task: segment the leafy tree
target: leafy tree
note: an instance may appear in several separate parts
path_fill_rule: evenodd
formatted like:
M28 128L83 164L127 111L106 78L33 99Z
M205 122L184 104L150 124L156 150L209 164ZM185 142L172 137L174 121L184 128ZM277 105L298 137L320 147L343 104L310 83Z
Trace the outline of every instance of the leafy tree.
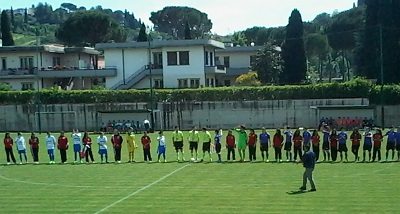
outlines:
M245 46L247 43L247 39L244 34L240 31L236 32L235 32L232 37L232 42L234 45L235 46Z
M77 6L71 3L62 3L61 6L61 8L65 9L69 12L74 12L78 10Z
M286 28L286 35L282 51L282 56L284 63L284 68L281 77L281 82L287 84L300 83L305 80L307 68L303 36L304 33L303 24L300 12L296 9L294 9L291 14L289 18L289 22Z
M190 26L188 22L186 22L185 27L185 39L188 40L192 39Z
M316 59L316 66L321 80L322 78L322 72L323 62L327 57L329 53L329 47L326 35L318 34L320 33L314 33L316 34L311 34L306 37L305 46L308 59L312 62L315 57Z
M56 37L61 41L68 45L88 45L93 46L97 43L113 40L117 42L121 42L126 40L126 35L124 31L110 16L100 12L96 11L80 11L75 13L66 20L59 28L56 33Z
M258 76L256 72L250 72L243 74L236 78L235 83L236 85L241 86L257 86L261 85L261 83L258 79Z
M280 54L281 54L280 48L270 43L267 43L262 49L257 52L256 59L255 63L252 66L252 70L257 72L258 76L258 78L263 84L272 83L278 84L279 82L279 77L281 73L282 69L282 62Z
M146 27L144 23L142 23L139 33L139 35L137 39L137 42L144 42L148 41L148 35L146 33Z
M15 45L11 31L10 21L7 11L3 10L1 14L1 27L2 41L2 45L5 46L13 46Z
M150 21L154 24L154 28L156 31L163 32L167 33L178 39L183 39L185 36L185 23L189 23L192 33L193 38L201 38L210 33L212 27L212 23L207 14L200 11L196 9L188 7L166 7L161 10L156 12L151 13Z
M132 29L136 29L141 27L141 23L138 22L135 17L133 13L131 15L126 9L124 12L124 23L125 27L131 28Z
M47 23L54 24L53 17L53 11L52 6L47 4L48 3L42 4L44 3L39 3L35 9L35 17L37 21L39 24L43 24Z

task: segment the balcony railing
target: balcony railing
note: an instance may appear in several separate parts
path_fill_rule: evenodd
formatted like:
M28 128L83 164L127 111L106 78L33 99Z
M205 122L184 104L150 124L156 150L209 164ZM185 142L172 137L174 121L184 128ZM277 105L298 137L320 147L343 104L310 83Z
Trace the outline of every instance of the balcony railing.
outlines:
M216 65L218 66L205 66L205 73L210 74L225 74L226 72L226 70L225 66L221 65Z
M84 69L76 67L49 67L47 68L42 68L38 71L37 68L23 69L25 68L19 68L3 70L0 71L0 78L23 78L27 76L27 75L31 75L36 76L42 78L58 78L81 77L112 77L117 75L117 67L106 67L101 69L97 69L89 68Z

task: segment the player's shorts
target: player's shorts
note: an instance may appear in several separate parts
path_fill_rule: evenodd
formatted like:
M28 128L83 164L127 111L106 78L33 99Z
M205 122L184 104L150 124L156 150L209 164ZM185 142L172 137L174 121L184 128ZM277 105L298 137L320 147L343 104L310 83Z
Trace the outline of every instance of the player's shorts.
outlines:
M363 146L363 150L371 151L372 147L372 145L370 144L364 144Z
M54 149L48 149L47 151L48 155L53 155L54 153Z
M158 146L158 151L157 149L158 153L159 154L165 154L166 152L166 147L164 146Z
M73 144L74 153L82 151L81 150L81 144Z
M242 144L240 142L237 146L239 150L245 150L246 148L246 144Z
M128 146L128 152L131 153L135 151L135 145L133 143L129 143L127 144Z
M328 141L324 141L322 147L323 150L330 150L329 142Z
M294 145L293 148L295 150L300 150L301 152L302 148L301 145Z
M203 152L210 152L210 143L208 142L204 142L202 148Z
M360 147L360 145L352 145L352 151L358 151Z
M285 142L284 146L284 150L287 151L291 151L292 143L290 142Z
M348 150L347 145L345 144L339 144L339 150L337 151L342 152L347 152Z
M107 149L99 149L98 153L101 155L107 155Z
M181 150L183 150L183 141L175 141L173 144L175 148L176 151Z
M379 146L374 146L373 149L376 150L380 150L381 148L380 144Z
M396 146L396 150L399 151L400 151L400 143L397 143Z
M222 144L219 143L215 144L215 150L218 155L221 151L221 145Z
M18 154L26 154L26 150L25 149L23 150L18 150Z
M196 150L197 152L198 148L198 142L189 142L189 147L190 151Z
M387 144L386 150L394 150L395 148L395 142L391 141L388 141Z
M260 144L260 151L263 151L261 152L266 151L268 152L268 144Z

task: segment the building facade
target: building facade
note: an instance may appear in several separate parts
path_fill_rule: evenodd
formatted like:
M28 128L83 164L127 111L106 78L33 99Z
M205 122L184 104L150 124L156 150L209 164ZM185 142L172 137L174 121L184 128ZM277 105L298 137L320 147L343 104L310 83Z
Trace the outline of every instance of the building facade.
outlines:
M225 48L222 42L211 40L160 40L162 41L140 42L114 43L102 43L96 45L96 49L104 52L105 66L111 66L117 68L117 76L106 77L106 87L110 89L148 88L152 87L157 88L188 88L211 87L217 86L216 78L220 74L225 74L226 71L224 67L217 66L215 60L216 50Z
M0 82L11 86L12 90L33 90L57 86L66 89L91 89L94 85L103 84L105 76L116 76L116 69L98 67L99 57L100 52L92 48L83 47L81 48L57 46L58 45L42 45L40 46L16 46L0 47Z

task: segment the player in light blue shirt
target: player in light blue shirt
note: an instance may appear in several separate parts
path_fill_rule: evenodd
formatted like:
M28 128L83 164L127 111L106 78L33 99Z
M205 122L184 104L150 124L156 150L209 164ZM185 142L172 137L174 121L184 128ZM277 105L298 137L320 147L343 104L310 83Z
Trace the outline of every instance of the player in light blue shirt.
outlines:
M46 146L50 161L50 164L55 164L55 159L54 152L56 144L56 138L48 132L47 131L47 135L45 139Z
M101 132L97 139L97 142L99 146L99 150L98 152L101 158L101 163L104 163L104 157L105 159L105 163L108 163L108 157L107 142L108 139L107 138L104 134L104 132Z
M82 142L81 137L82 137L81 133L79 133L78 129L74 129L72 134L71 136L73 141L74 159L74 163L76 163L78 162L78 158L79 156L79 160L82 164L82 158L80 154L81 150L81 146Z

